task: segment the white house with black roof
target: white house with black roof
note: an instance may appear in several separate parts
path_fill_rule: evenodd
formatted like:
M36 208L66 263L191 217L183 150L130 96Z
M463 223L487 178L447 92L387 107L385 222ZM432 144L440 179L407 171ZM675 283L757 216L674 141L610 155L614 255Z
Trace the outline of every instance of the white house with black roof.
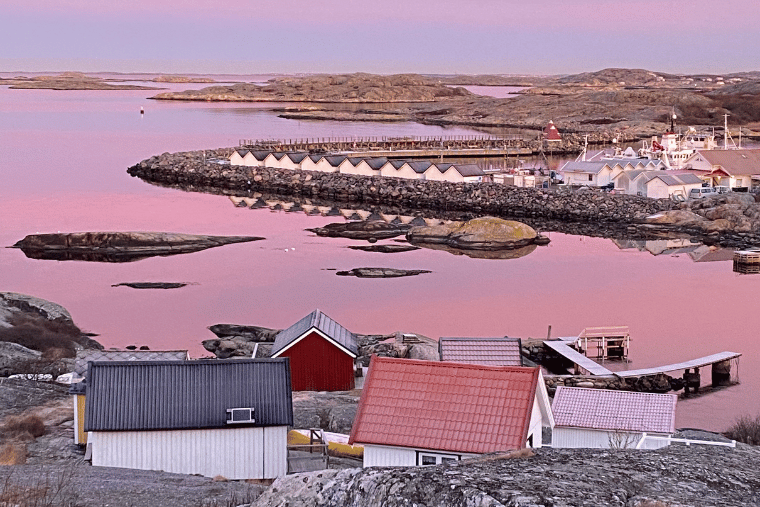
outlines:
M89 367L84 429L89 432L93 466L105 466L224 477L228 479L271 479L287 474L287 432L293 421L289 359L282 358L229 360L92 362Z

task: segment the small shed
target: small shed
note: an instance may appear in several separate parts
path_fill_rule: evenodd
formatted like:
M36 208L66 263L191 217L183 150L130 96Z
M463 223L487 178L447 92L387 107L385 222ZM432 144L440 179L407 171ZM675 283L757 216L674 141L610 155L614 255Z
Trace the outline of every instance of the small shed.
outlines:
M229 479L271 479L287 474L287 432L293 421L289 363L284 359L259 359L135 362L91 362L88 374L88 397L85 415L85 428L89 433L93 465L201 475L211 477L219 475Z
M95 361L181 361L190 359L187 350L160 351L140 350L79 350L76 355L74 366L74 372L76 379L72 384L69 393L73 396L74 412L74 444L83 445L87 443L87 434L84 430L84 421L86 398L86 382L82 381L86 376L89 363Z
M495 338L442 337L439 340L439 352L441 361L445 361L492 366L523 366L520 338L511 338L507 337Z
M590 358L595 358L604 360L614 358L627 360L631 340L629 326L603 326L601 327L587 327L583 329L575 341L575 345L578 351Z
M542 446L542 427L553 427L553 419L546 389L539 368L517 367L497 367L458 363L390 358L373 356L349 439L350 444L364 445L364 466L403 466L432 465L493 452Z
M675 432L675 414L677 395L558 386L553 400L552 409L556 423L552 433L552 447L559 448L635 448L645 432L648 436L667 437ZM644 442L641 448L654 449L668 445L667 440L657 440L651 439Z
M272 348L271 357L288 357L290 360L293 391L342 391L355 389L355 374L354 361L358 354L358 346L356 336L321 311L317 309L277 335Z

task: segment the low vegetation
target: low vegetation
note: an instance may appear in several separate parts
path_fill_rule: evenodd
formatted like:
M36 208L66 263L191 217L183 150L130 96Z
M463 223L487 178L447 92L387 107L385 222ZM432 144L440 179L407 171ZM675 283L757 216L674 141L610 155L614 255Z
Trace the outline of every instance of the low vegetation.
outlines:
M754 418L748 415L743 415L737 419L734 423L724 434L728 438L751 445L760 445L760 414Z
M51 359L57 359L63 357L75 357L75 345L87 340L82 331L71 321L50 320L25 314L11 316L10 321L11 327L0 327L0 341L16 343L30 349L42 352L44 357Z
M43 475L16 477L12 474L6 477L4 481L0 482L0 506L27 507L74 507L78 505L78 496L72 482L71 473L64 472L55 476Z

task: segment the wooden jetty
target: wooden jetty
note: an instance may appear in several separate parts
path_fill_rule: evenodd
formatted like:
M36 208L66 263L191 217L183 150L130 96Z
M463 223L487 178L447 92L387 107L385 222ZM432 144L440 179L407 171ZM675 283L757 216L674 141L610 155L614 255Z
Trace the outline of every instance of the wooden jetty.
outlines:
M524 138L518 135L506 136L487 136L437 136L419 137L415 136L393 137L351 137L268 140L241 139L239 143L240 147L255 150L282 152L332 153L353 156L401 158L470 157L525 156L541 153L545 145L541 140ZM554 152L576 152L580 149L574 143L564 143L560 146L551 146Z
M733 271L738 273L747 274L755 274L760 273L760 249L750 249L746 250L742 250L734 252L733 259Z
M574 375L585 374L596 376L612 376L613 372L595 362L573 348L567 340L560 339L555 341L551 340L544 341L544 345L573 363L574 367Z

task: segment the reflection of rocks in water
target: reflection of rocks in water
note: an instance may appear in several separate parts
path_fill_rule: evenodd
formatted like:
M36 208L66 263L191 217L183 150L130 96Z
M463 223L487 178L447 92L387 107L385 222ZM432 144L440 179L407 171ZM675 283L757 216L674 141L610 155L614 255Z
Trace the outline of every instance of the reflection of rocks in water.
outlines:
M214 236L173 233L139 232L86 232L84 233L58 233L29 235L12 246L22 250L27 257L36 259L55 260L75 260L99 262L129 262L156 256L165 256L195 252L223 245L261 240L266 238L247 236Z
M455 254L462 254L477 258L496 259L508 259L521 257L532 252L537 244L548 244L548 238L538 235L534 229L523 223L491 217L483 217L464 222L455 222L441 225L412 228L406 235L407 240L413 244L430 248L448 251Z
M116 284L112 284L111 287L116 287L123 286L138 289L172 289L184 287L189 284L182 282L124 282Z
M416 243L425 248L429 249L446 251L455 255L465 255L472 258L483 259L514 259L526 256L531 253L536 249L537 245L533 244L516 248L501 250L484 250L460 249L443 244L427 243Z
M323 237L340 237L361 240L375 240L392 238L406 233L409 227L402 224L398 225L389 223L382 221L355 221L357 222L333 223L320 228L308 229L307 230Z
M381 244L379 245L356 245L348 246L349 249L358 250L369 252L390 253L397 253L418 250L421 248L419 247L410 245L398 244Z
M363 268L355 268L348 271L339 271L335 273L340 276L354 276L360 278L393 278L411 276L428 273L432 272L428 270L409 270L390 268L372 268L367 267Z

